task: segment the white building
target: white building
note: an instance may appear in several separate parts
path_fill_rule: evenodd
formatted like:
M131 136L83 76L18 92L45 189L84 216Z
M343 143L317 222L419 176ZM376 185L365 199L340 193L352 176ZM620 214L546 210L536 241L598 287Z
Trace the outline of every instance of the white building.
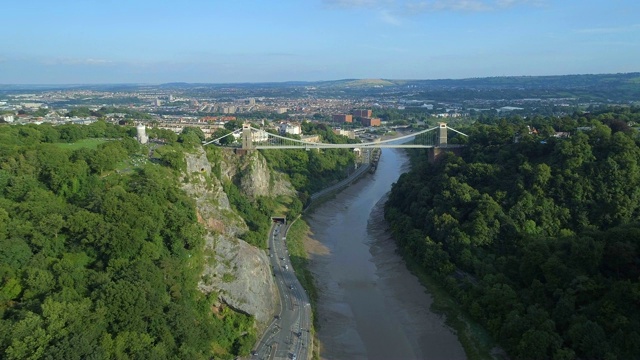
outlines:
M142 144L146 144L148 141L148 137L146 134L146 129L144 124L140 124L136 126L137 132L137 140Z
M266 131L261 130L259 131L252 131L251 135L252 137L252 142L264 142L268 141L269 135Z
M355 139L355 133L353 130L335 129L334 128L333 133L337 135L342 135L347 137L350 139Z
M279 127L279 130L280 134L284 134L301 135L302 133L301 127L300 124L294 123L281 123Z
M2 117L5 122L9 123L13 123L14 121L14 115L3 115Z

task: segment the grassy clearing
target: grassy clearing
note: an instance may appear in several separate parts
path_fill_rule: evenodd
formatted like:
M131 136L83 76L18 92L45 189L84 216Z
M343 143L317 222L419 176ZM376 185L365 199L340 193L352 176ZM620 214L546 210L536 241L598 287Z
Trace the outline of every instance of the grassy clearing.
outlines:
M116 165L114 170L121 172L127 172L132 170L137 167L145 166L149 161L146 156L142 155L132 155L132 156L120 162Z
M431 308L434 312L446 316L446 324L455 330L457 336L465 351L467 358L471 360L488 360L500 358L499 354L493 355L496 345L484 328L471 319L459 305L436 280L423 270L416 261L412 257L402 254L404 260L409 270L416 275L421 283L427 290L432 295L433 301Z
M105 139L85 139L70 143L57 143L54 145L60 148L72 150L76 150L82 148L97 149L98 145L99 145L109 140Z

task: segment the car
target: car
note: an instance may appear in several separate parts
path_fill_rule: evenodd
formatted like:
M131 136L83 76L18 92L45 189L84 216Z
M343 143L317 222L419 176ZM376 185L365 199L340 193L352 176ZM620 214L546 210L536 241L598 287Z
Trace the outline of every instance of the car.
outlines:
M285 258L283 257L281 257L280 260L285 261Z
M288 287L293 290L295 288L293 287L295 286L291 285Z

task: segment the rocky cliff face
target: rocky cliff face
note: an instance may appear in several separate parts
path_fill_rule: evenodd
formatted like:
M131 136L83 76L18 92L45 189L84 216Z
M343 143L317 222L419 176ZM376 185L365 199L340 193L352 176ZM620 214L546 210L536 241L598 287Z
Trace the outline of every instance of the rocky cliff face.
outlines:
M186 155L187 169L183 183L183 189L195 199L198 213L198 219L208 231L206 237L206 264L199 287L205 293L217 292L220 301L238 310L254 316L260 327L264 327L276 311L278 297L268 259L264 251L254 247L237 237L248 230L243 219L234 212L220 182L211 172L211 164L200 146L195 153ZM222 164L222 176L234 177L241 173L246 174L240 178L259 179L261 186L271 183L269 172L263 158L257 154L248 155L254 159L237 159L233 153L224 154ZM271 186L266 189L254 190L250 195L269 194ZM283 184L283 189L288 188Z
M253 199L260 196L296 195L295 190L282 174L276 173L272 173L269 169L265 159L259 152L255 151L241 157L227 152L222 165L222 176L232 180L244 194Z

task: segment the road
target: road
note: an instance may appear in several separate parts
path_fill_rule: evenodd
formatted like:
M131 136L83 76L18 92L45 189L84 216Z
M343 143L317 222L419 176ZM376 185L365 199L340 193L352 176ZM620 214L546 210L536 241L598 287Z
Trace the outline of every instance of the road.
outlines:
M312 353L309 346L312 342L310 330L311 326L311 308L308 296L296 276L290 261L286 245L286 232L289 226L281 223L274 222L271 229L268 240L270 261L280 297L280 309L266 329L252 354L250 359L296 359L305 360L311 358ZM314 200L323 195L349 185L354 180L369 169L369 164L363 164L347 178L338 183L312 195L310 199Z
M312 355L309 346L311 342L311 309L308 296L294 273L286 247L286 237L287 225L276 222L272 226L269 236L269 251L270 261L280 297L280 309L264 333L256 348L252 353L251 359L308 359Z

